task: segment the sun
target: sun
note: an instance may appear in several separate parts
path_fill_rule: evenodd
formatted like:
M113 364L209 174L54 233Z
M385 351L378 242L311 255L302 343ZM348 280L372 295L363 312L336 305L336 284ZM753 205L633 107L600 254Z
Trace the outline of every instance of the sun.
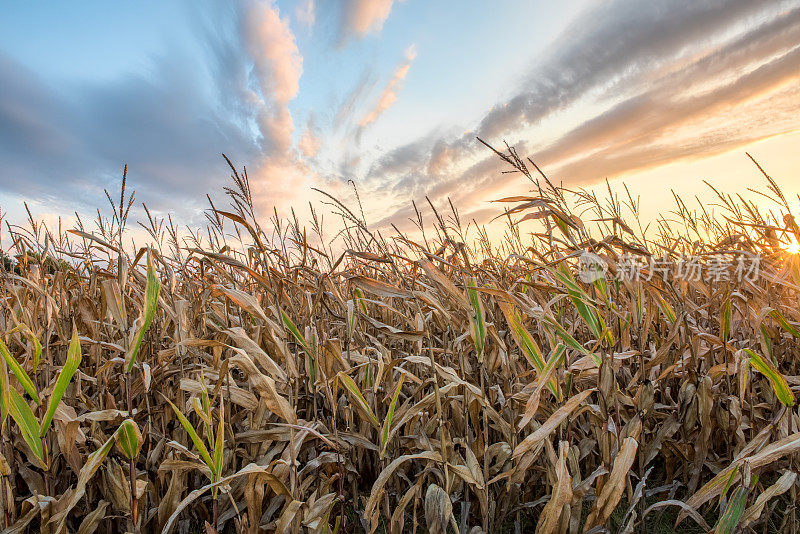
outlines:
M791 254L800 254L800 243L796 242L798 241L792 237L791 241L788 243L781 243L781 247L787 252Z

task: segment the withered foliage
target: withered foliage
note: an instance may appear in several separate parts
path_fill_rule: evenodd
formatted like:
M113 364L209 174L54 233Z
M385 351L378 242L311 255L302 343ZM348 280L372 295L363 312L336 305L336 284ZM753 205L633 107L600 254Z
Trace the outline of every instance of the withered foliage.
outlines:
M532 183L531 192L496 203L506 235L492 243L483 227L462 223L457 210L417 210L413 234L372 232L360 210L322 193L342 230L331 237L316 210L308 227L273 216L267 230L254 212L247 176L233 171L229 208L210 207L205 231L183 237L171 221L147 216L152 248L130 250L124 228L133 198L123 191L110 216L62 233L30 221L30 228L8 226L10 244L0 281L2 294L0 496L5 532L392 532L644 532L658 525L701 531L787 531L797 528L796 501L800 424L794 398L799 385L800 269L785 245L800 239L786 199L769 176L765 195L777 204L769 213L742 197L717 192L716 206L692 210L676 196L676 210L643 230L637 201L559 188L511 149L496 154ZM576 277L579 261L588 252L608 267L603 276ZM735 276L737 260L759 256L758 276ZM698 277L679 277L681 257L699 260ZM620 276L630 256L644 264L638 278ZM730 259L731 272L719 271L718 257Z

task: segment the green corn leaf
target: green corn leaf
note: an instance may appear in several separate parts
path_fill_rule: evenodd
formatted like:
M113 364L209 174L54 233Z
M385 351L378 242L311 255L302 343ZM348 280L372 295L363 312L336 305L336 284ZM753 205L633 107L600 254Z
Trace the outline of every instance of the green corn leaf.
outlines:
M765 349L768 357L772 358L773 350L773 344L771 336L769 334L767 327L763 324L760 325L760 330Z
M721 507L727 493L730 489L735 479L739 472L739 465L735 465L727 479L725 485L722 490L719 497L719 506Z
M119 448L127 459L133 459L137 457L141 448L143 440L142 436L137 424L131 419L126 419L119 427L115 435L116 441Z
M279 309L282 321L284 325L289 331L295 339L303 348L307 353L311 352L310 348L304 336L300 332L296 325L282 309Z
M764 358L760 355L749 349L744 349L746 353L750 356L750 364L762 374L768 378L778 399L786 406L794 406L794 399L792 393L785 378L770 361Z
M338 372L337 377L338 379L349 392L355 402L355 406L361 416L376 428L380 428L381 426L377 418L372 410L369 406L365 398L360 390L351 377L343 372Z
M136 361L143 339L149 328L156 313L161 286L153 261L152 256L148 253L147 281L145 291L144 311L142 318L140 316L141 324L135 335L134 341L130 348L126 357L126 372L131 372Z
M405 378L405 374L401 374L386 417L383 424L381 432L381 441L380 458L383 459L388 443L388 438L400 392Z
M593 284L597 289L600 293L604 300L608 303L608 290L606 280L604 277L600 277L593 282Z
M467 281L467 288L468 298L472 307L473 312L470 318L470 327L471 333L475 346L479 361L483 360L486 336L485 314L481 298L477 290L477 280L473 277L469 277Z
M592 299L573 278L567 269L562 266L561 270L547 269L550 274L565 286L568 296L575 306L581 316L596 336L599 336L600 331L593 310L585 303L593 301Z
M355 329L356 324L355 307L355 303L352 299L347 301L347 331L348 339L352 339Z
M592 358L592 359L598 367L602 364L602 360L597 354L590 351L576 340L566 330L560 323L551 317L545 315L545 320L554 330L556 335L562 339L566 345Z
M5 343L0 338L0 353L5 360L12 372L28 394L35 400L37 404L41 404L36 388L33 382L14 357L13 357Z
M659 308L666 317L670 323L675 323L677 319L677 315L672 307L660 294L656 293L656 297L657 303Z
M202 459L213 473L215 472L215 468L214 463L209 453L207 448L199 436L190 422L173 402L164 397L173 409L176 415L184 428L189 435L198 451Z
M795 327L791 325L783 314L779 310L775 309L771 309L768 313L768 315L777 321L784 329L790 333L796 338L800 338L800 332Z
M559 280L566 287L569 298L577 310L584 321L598 340L602 337L604 337L609 346L615 344L610 330L606 330L604 320L597 310L593 298L584 291L581 287L574 279L566 267L562 267L562 271L550 270L551 274Z
M208 427L212 422L209 416L203 407L203 403L201 399L197 397L192 397L190 400L192 407L195 412L200 418Z
M542 371L543 376L550 373L552 368L556 367L562 363L566 348L564 344L559 343L555 349L552 355L546 364ZM554 394L556 398L559 403L562 401L562 397L559 393L557 388Z
M608 345L610 347L614 345L614 340L613 335L610 328L607 327L605 321L602 316L599 312L597 315L598 322L601 330L601 337L605 338Z
M209 444L213 442L213 429L212 424L213 424L211 412L211 402L209 397L207 388L202 370L201 371L200 379L201 391L200 403L202 409L198 410L193 401L193 407L200 417L204 422L206 426L207 439L209 440Z
M73 329L72 338L68 349L67 358L64 366L58 376L48 407L46 414L41 423L39 435L43 436L49 428L51 424L56 410L69 384L77 370L81 362L81 349L80 342L77 330Z
M539 372L544 368L544 362L541 351L538 345L527 330L523 326L519 313L514 305L499 299L498 303L511 329L512 335L526 358Z
M6 418L8 415L8 407L11 403L11 386L8 381L8 367L4 359L0 359L0 428L6 422Z
M742 487L738 487L733 493L724 512L719 519L715 529L715 534L731 534L735 531L744 512L748 494L747 488Z
M4 360L0 360L0 427L4 424L7 417L10 403L10 387L7 366Z
M555 222L564 235L571 240L571 237L568 226L564 219L563 219L554 213L551 214Z
M524 356L537 370L540 374L545 370L545 364L541 350L531 335L523 326L519 313L514 305L500 298L497 301L511 329L512 335ZM556 379L551 379L548 383L548 389L552 392L554 396L558 397L558 391Z
M731 299L732 298L728 297L725 302L723 306L720 329L720 337L723 343L727 342L730 336L731 330L731 324L732 308Z
M37 370L42 352L42 347L41 343L30 328L26 324L22 323L7 333L12 334L18 331L22 333L34 346L33 366L34 372Z
M367 314L366 302L364 302L365 298L363 291L360 288L356 287L353 290L356 297L357 297L356 301L364 314Z
M39 424L30 407L27 402L13 387L10 391L10 397L9 412L19 427L22 435L28 445L36 458L41 462L41 466L45 468L47 467L44 456L43 445L39 433Z
M224 407L221 396L220 398L219 415L218 427L214 449L214 467L213 471L217 479L221 478L222 472L224 445Z
M317 353L318 342L315 328L306 327L306 332L305 339L308 340L308 344L312 351L307 352L309 373L310 375L310 380L311 384L316 384L317 369L315 356Z

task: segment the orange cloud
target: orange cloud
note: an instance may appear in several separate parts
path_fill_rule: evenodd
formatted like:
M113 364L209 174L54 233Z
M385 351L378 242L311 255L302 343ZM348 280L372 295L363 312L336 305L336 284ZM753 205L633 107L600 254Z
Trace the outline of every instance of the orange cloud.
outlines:
M295 97L299 89L299 80L302 73L302 65L303 59L299 52L294 36L291 31L288 18L281 19L278 8L270 3L252 2L244 22L245 38L248 51L254 62L254 69L264 98L272 98L279 104L285 105Z
M412 46L406 51L406 55L403 61L397 68L392 78L384 89L375 107L361 118L359 124L363 128L373 122L387 109L397 100L397 96L401 88L404 80L416 55L416 49Z
M250 173L251 185L256 206L268 209L274 205L285 207L306 190L304 186L313 174L292 149L294 122L288 106L298 93L303 61L298 48L287 17L281 18L278 8L274 3L253 1L249 5L243 24L245 43L252 60L259 94L252 96L258 109L256 122L261 136L260 144L262 156Z
M344 5L342 16L342 25L340 39L343 39L350 35L354 35L359 38L364 37L367 33L377 32L381 30L384 23L387 19L389 15L394 2L393 0L347 0Z
M298 143L298 147L304 157L313 158L318 152L321 145L321 141L311 128L307 128L303 135Z

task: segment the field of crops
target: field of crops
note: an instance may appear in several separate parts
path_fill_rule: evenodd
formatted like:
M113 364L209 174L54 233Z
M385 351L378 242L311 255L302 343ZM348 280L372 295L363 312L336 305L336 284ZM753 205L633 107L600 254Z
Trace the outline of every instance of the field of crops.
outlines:
M210 206L207 230L187 237L168 220L152 218L143 225L152 236L153 248L131 249L125 228L133 195L115 193L107 214L67 232L35 224L6 227L0 303L2 441L0 445L0 498L5 532L433 532L705 532L796 532L800 421L794 398L800 383L800 269L790 249L800 233L776 184L754 165L770 214L744 198L716 192L714 213L676 201L675 208L644 231L637 202L623 191L601 197L552 185L533 164L510 150L497 153L520 178L522 195L493 204L508 232L492 243L483 229L461 219L455 207L416 206L415 232L374 233L359 209L320 193L326 218L315 212L309 224L254 216L247 176L234 170L226 207ZM581 270L585 257L600 261Z

